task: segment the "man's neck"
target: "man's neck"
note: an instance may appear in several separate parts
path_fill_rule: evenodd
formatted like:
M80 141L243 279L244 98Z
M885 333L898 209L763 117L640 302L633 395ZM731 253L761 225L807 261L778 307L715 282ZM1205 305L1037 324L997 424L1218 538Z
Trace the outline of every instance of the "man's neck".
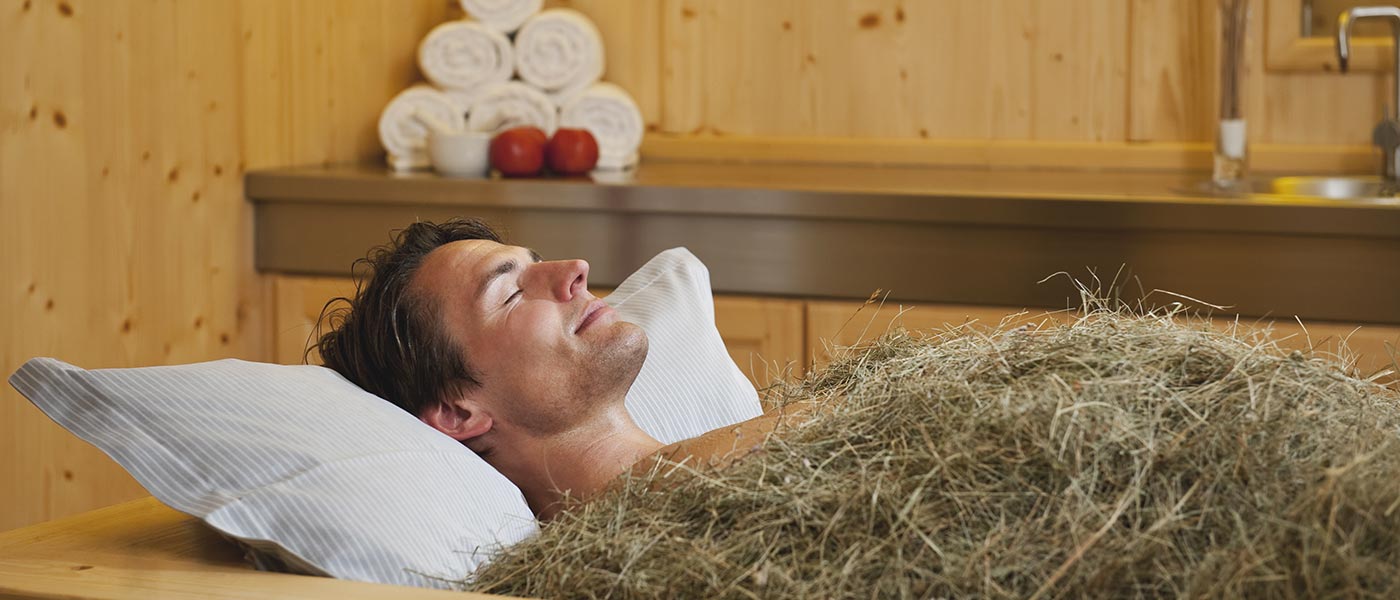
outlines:
M520 488L531 508L541 520L549 520L564 508L563 501L565 497L575 500L586 499L600 492L640 459L661 449L663 445L636 426L619 402L618 408L570 430L544 438L537 438L519 448L530 447L526 452L510 451L515 459L496 466Z

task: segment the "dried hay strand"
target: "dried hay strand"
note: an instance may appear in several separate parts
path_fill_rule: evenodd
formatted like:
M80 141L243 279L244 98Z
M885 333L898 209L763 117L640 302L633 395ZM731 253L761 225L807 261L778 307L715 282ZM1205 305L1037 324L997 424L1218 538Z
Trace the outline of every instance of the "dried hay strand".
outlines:
M808 399L825 407L821 418L780 428L758 452L721 471L667 463L550 523L533 539L506 550L469 582L474 591L547 598L758 598L1397 597L1400 582L1400 394L1346 372L1333 357L1283 351L1274 341L1241 327L1218 333L1178 308L1142 312L1093 298L1073 323L987 328L968 325L921 333L897 331L851 350L825 370L771 391L782 402Z

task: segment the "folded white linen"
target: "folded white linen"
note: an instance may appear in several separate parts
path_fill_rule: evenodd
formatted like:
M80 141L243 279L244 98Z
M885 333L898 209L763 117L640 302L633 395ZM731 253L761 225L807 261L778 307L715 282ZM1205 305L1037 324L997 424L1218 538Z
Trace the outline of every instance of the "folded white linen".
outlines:
M387 161L392 168L399 171L428 168L431 164L427 150L428 130L414 118L415 111L422 111L453 128L460 129L466 126L466 108L455 101L447 94L429 85L419 84L402 91L386 105L381 114L378 126L380 140L387 153Z
M515 39L516 70L522 80L542 90L558 105L562 106L580 92L601 79L605 67L603 43L600 32L588 17L577 11L569 9L549 9L529 19L520 30Z
M540 10L543 4L543 0L459 0L460 5L466 13L476 20L493 29L502 33L510 33L515 31L529 18Z
M560 120L560 127L587 129L595 137L599 146L598 169L626 169L636 165L645 125L639 108L629 94L619 86L609 83L598 83L585 90L562 108Z
M449 92L469 109L474 99L490 85L510 80L514 70L514 51L512 43L504 34L473 21L460 20L441 24L432 30L421 42L418 49L418 63L426 78L440 88Z
M491 86L477 98L468 117L467 126L471 131L496 131L512 127L525 126L536 126L551 136L558 125L558 109L544 93L519 81L511 81Z

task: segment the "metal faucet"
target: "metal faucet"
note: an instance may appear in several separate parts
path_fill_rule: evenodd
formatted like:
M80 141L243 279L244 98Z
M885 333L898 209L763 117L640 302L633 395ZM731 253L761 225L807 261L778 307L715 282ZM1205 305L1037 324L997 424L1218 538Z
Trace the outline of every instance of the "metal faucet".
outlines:
M1400 110L1400 7L1390 6L1367 6L1347 9L1339 15L1336 42L1336 47L1341 73L1347 73L1350 55L1351 25L1357 20L1365 18L1389 18L1395 40L1395 65L1396 72L1393 78L1394 93L1392 103L1386 110L1382 120L1373 131L1373 143L1381 149L1383 157L1382 172L1384 178L1393 183L1400 172L1400 165L1397 151L1400 147L1400 121L1397 120L1395 111Z

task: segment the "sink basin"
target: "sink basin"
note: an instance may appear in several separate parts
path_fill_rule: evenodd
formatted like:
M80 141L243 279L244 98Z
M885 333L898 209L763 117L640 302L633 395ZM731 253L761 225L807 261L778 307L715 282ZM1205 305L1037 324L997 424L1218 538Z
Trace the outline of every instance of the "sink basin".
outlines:
M1286 177L1251 179L1246 184L1235 189L1221 189L1208 182L1201 186L1211 194L1238 197L1255 197L1263 199L1275 199L1285 197L1323 199L1372 204L1400 204L1400 187L1394 182L1387 182L1376 176L1348 176L1344 177L1322 176L1292 176Z
M1378 177L1355 176L1357 177L1284 177L1251 181L1251 191L1258 194L1302 196L1343 200L1363 199L1396 200L1397 190L1395 183L1388 184Z

